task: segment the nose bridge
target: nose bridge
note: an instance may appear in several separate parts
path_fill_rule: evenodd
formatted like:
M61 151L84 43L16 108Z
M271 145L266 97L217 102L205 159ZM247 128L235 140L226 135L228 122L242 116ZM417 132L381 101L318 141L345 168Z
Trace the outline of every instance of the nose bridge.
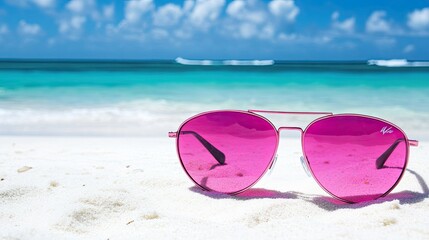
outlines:
M284 127L280 127L278 130L279 134L281 131L287 130L292 131L300 131L301 134L303 134L304 130L300 127L290 127L282 126Z

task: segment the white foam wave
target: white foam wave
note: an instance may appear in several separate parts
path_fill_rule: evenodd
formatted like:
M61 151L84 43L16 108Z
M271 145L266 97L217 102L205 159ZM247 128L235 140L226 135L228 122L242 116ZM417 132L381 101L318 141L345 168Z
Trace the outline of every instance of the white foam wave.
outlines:
M274 60L222 60L224 61L216 60L194 60L186 59L179 57L175 59L176 62L183 65L194 65L209 66L213 66L220 65L220 66L224 65L241 66L267 66L275 64Z
M373 65L385 67L429 67L429 62L412 62L408 61L405 59L392 59L388 60L368 60L368 65Z
M55 108L0 108L0 135L90 135L139 136L148 137L159 136L164 137L168 131L175 131L180 124L187 118L196 113L218 108L227 108L225 103L215 104L211 105L185 102L174 102L163 100L139 100L132 102L124 102L102 107L91 107Z
M223 61L224 66L225 65L231 65L248 66L267 66L272 65L274 64L274 60L227 60Z
M218 109L246 109L250 104L241 104L237 102L227 102L208 104L181 102L174 102L162 100L143 100L145 101L126 102L119 104L103 107L85 107L65 109L31 108L24 109L16 108L10 109L0 108L0 135L45 135L100 136L128 136L151 137L166 137L167 132L176 130L184 120L197 113ZM401 107L373 108L354 109L329 108L322 104L317 109L335 109L339 112L356 112L379 116L401 125L410 137L420 139L429 139L429 114L425 112L418 112ZM286 120L291 124L302 124L301 120L307 121L311 119L291 118L281 115L274 115L269 118L279 126L284 126ZM307 105L298 103L288 105L288 109L309 109ZM260 108L264 109L285 109L282 105Z
M214 62L211 60L192 60L186 59L179 57L175 59L176 62L183 65L214 65Z

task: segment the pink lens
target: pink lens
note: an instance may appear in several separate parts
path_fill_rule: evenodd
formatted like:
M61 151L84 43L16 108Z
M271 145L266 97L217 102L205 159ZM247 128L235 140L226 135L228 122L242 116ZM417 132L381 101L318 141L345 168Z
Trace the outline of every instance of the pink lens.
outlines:
M382 120L369 117L352 115L337 115L323 118L314 122L308 126L303 135L303 149L308 161L309 166L314 176L321 186L331 194L343 200L350 202L361 202L376 199L390 192L398 182L402 175L406 166L408 153L408 141L403 131L390 123Z
M193 181L204 189L225 193L236 193L246 189L256 183L259 179L269 167L272 161L276 151L278 139L276 130L270 122L258 115L246 112L226 111L205 113L194 117L184 123L180 129L177 142L179 155L184 168Z

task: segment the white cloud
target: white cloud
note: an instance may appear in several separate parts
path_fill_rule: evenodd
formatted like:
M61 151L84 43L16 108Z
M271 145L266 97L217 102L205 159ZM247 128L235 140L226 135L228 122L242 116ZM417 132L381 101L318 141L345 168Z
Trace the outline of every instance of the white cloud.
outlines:
M194 6L195 4L194 0L185 0L183 7L183 12L190 12Z
M266 21L266 15L264 11L262 10L257 6L255 1L251 2L247 2L240 0L236 0L232 2L227 6L226 12L229 16L235 19L252 23L256 24L260 24Z
M96 0L70 0L65 7L66 11L61 15L58 21L58 31L61 33L67 38L74 40L76 40L80 38L85 29L85 24L91 21L94 23L96 29L104 29L105 24L113 20L115 13L115 5L113 2L104 4L97 6Z
M273 0L268 3L258 0L252 0L246 1L240 0L236 0L228 4L226 11L231 20L228 23L228 34L234 37L246 39L254 38L265 39L272 39L284 25L286 22L290 23L294 22L299 12L299 8L295 4L294 0Z
M123 23L135 23L139 21L144 14L150 11L154 8L154 5L152 0L131 0L126 3L125 10L125 18Z
M75 15L79 15L89 17L96 23L97 28L98 28L102 27L103 23L104 22L108 21L113 20L115 13L115 7L114 3L103 5L102 5L99 10L97 6L94 2L90 2L89 4L85 6L85 12L81 13L72 13Z
M242 38L247 39L251 38L252 37L258 33L258 30L254 24L246 23L244 23L239 26L239 33Z
M187 0L183 1L181 6L177 3L168 3L157 7L154 0L132 0L125 3L124 19L115 26L111 24L106 28L107 34L123 35L120 37L128 36L127 39L136 39L140 40L153 38L157 39L172 36L183 39L188 39L197 34L202 34L210 29L214 29L209 34L219 34L229 37L245 39L275 39L280 31L284 30L284 26L294 22L299 12L299 8L295 4L295 0L272 0L268 1L260 0L236 0L232 1L218 0ZM171 29L173 25L175 29Z
M55 4L55 0L32 0L34 4L35 4L40 7L45 8L49 8L54 6Z
M168 31L167 31L163 29L158 28L154 28L152 31L152 36L156 39L160 39L167 38L169 35Z
M242 12L246 5L246 2L241 0L234 0L228 5L226 10L227 14L231 15L232 16L240 16Z
M69 31L70 27L70 25L68 21L61 21L59 24L59 30L61 33L65 33Z
M413 52L415 48L414 45L410 44L406 46L405 46L403 50L404 53L408 53Z
M249 1L236 0L227 5L226 12L228 17L227 22L223 24L226 28L226 34L233 37L238 38L246 39L255 38L265 39L272 38L276 31L272 17L270 18L267 10L267 6L263 2L255 0Z
M70 22L70 26L75 29L80 30L82 26L86 21L86 18L82 16L75 16L71 18Z
M96 22L97 26L99 26L101 21L108 19L112 15L114 14L114 4L109 5L105 5L99 12L97 6L95 0L70 0L66 6L66 9L69 11L68 16L66 14L63 18L62 23L63 29L70 29L71 31L80 30L82 24L86 22L89 17Z
M336 11L331 15L332 23L333 28L340 31L348 33L352 33L354 32L355 24L355 18L353 17L343 20L345 21L340 21L339 18L340 14Z
M407 22L409 27L415 30L424 30L429 28L429 8L424 8L420 10L417 9L412 12L413 13L408 14L408 22Z
M154 25L161 26L171 26L177 24L181 17L183 13L180 7L174 4L169 3L159 8L157 12L154 15Z
M71 0L66 6L67 9L71 11L76 13L80 13L84 11L85 9L85 0Z
M335 28L349 33L354 31L355 23L355 18L349 18L341 22L335 22L334 25Z
M60 21L59 26L59 31L64 34L70 34L69 37L72 38L77 38L83 26L83 25L86 21L86 17L78 15L77 15L70 18Z
M206 30L217 20L221 12L223 7L225 4L225 0L197 0L193 9L189 16L189 23L196 27L201 29Z
M366 24L366 31L369 32L382 32L387 33L391 32L391 27L389 23L384 19L386 15L386 12L384 11L374 11L370 16L367 21Z
M295 4L294 0L272 0L268 5L269 11L275 16L286 19L286 20L291 22L295 21L296 18L299 13L299 9Z
M260 38L265 39L271 39L274 35L276 31L275 27L272 25L268 24L266 25L262 28L260 33L259 36Z
M174 32L175 36L181 39L190 39L192 37L192 33L190 31L182 29L179 29Z
M115 5L113 4L109 4L111 5L107 5L103 7L103 14L104 18L109 19L113 18L115 11Z
M292 34L280 33L278 37L281 40L285 41L289 41L297 39L297 35L296 34Z
M32 4L36 5L41 8L49 8L55 6L56 0L6 0L7 3L18 7L23 7L21 8L27 7Z
M5 24L0 24L0 35L6 34L9 33L9 29L7 25Z
M27 7L28 5L28 0L6 0L6 1L8 4L13 5L19 7Z
M339 12L338 11L334 11L336 12L333 12L331 16L331 20L335 21L338 20L339 16Z
M309 43L310 42L314 42L318 44L324 44L329 43L333 40L331 36L323 35L321 36L319 36L313 39L310 39Z
M161 31L155 30L153 32L154 28L149 29L148 27L152 22L150 21L153 15L155 8L155 3L151 0L129 0L125 1L124 16L122 20L117 24L107 24L105 27L106 33L111 36L117 36L124 39L128 40L139 41L143 41L147 39L147 35L154 34L152 35L162 36ZM100 20L98 26L101 27Z
M41 31L41 27L37 24L32 24L28 23L24 20L20 20L19 23L18 29L20 33L27 35L36 35L40 33Z

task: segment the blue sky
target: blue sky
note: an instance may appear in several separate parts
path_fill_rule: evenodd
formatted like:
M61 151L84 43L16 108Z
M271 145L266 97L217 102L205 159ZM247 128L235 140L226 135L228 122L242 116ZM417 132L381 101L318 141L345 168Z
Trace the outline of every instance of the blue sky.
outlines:
M332 0L320 1L300 0L263 0L236 1L218 0L189 0L185 1L163 0L98 1L94 0L0 0L0 58L48 58L111 59L173 59L177 57L205 59L273 59L296 60L355 60L399 58L429 60L429 0L424 0L377 0Z

